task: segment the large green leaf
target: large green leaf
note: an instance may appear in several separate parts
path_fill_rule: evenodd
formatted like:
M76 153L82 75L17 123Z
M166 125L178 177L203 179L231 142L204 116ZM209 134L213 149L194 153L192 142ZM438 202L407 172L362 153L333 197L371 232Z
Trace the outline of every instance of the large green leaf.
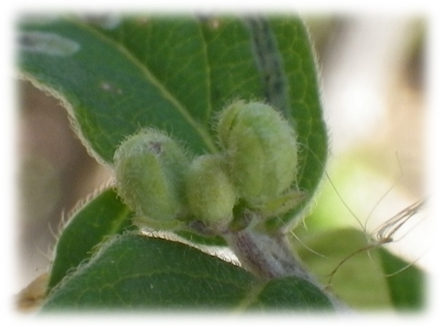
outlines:
M187 108L171 92L164 83L156 78L149 69L120 44L99 33L86 24L78 20L57 19L41 23L24 23L20 26L21 36L21 49L19 59L19 64L24 74L33 81L55 92L68 103L77 128L88 145L96 155L105 161L111 163L113 158L113 153L123 138L134 133L142 127L153 126L171 131L178 138L186 141L193 150L200 152L210 147L211 141L209 137L205 137L205 132L189 113ZM70 44L71 51L57 52L47 50L46 43L50 43L53 48L65 48L66 44Z
M249 34L243 23L237 18L226 17L198 18L189 16L184 17L141 16L143 17L125 17L114 30L99 29L105 34L124 46L131 53L169 90L197 121L209 130L215 112L221 109L228 103L237 98L263 98L261 77L254 61Z
M131 212L117 197L112 188L104 191L93 199L88 202L79 210L73 214L58 240L55 251L55 259L52 264L50 277L48 287L49 291L63 279L70 270L75 268L86 259L91 257L94 247L101 243L108 236L118 234L130 228L131 224Z
M217 112L234 99L257 100L268 101L281 111L292 123L296 130L301 147L299 164L298 186L307 196L300 208L281 219L277 218L268 223L270 228L277 229L288 222L307 205L321 178L327 154L326 130L322 118L316 68L305 27L298 17L272 18L268 21L262 18L214 17L179 17L135 16L122 18L109 28L100 27L81 19L24 20L20 27L21 35L19 65L23 74L39 85L49 89L67 102L78 130L87 144L100 159L111 164L114 152L123 138L144 127L152 126L167 130L196 153L216 151L216 140L211 137L213 120Z
M158 309L190 309L194 310L207 309L233 309L237 311L275 309L330 310L333 306L321 291L305 281L290 277L267 282L261 281L239 267L180 243L129 233L113 238L102 246L88 262L83 264L52 290L43 307L43 311L74 310L113 310L118 309L130 310L141 309L147 310Z

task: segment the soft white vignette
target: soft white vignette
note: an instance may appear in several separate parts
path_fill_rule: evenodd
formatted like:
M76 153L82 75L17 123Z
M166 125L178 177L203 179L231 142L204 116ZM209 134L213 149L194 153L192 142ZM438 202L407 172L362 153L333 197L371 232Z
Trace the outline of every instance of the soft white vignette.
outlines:
M437 152L437 140L441 139L439 123L441 119L439 111L441 104L438 85L441 85L439 59L441 55L436 39L440 39L440 24L436 12L435 5L431 6L430 1L409 1L396 4L383 1L370 1L368 7L360 7L360 3L345 1L279 1L275 0L254 2L246 1L212 1L208 2L194 1L161 1L156 3L131 0L106 2L100 1L43 1L35 2L19 0L6 4L1 12L0 29L3 45L2 58L3 68L1 93L4 107L1 111L0 128L1 132L2 166L0 174L0 190L3 212L4 231L2 238L4 263L2 278L2 319L8 322L21 323L30 322L75 324L79 322L89 324L101 322L108 324L153 322L157 318L158 322L189 322L205 324L210 323L273 322L274 318L279 322L294 322L290 317L278 315L241 317L231 316L216 316L187 314L183 316L145 315L134 316L125 315L107 316L95 315L40 317L18 315L13 308L15 291L14 284L14 274L15 258L13 249L16 245L16 224L14 220L16 207L16 177L17 171L15 126L16 122L16 102L14 86L15 77L13 43L14 27L15 19L18 13L31 10L39 12L65 10L86 11L96 11L145 9L170 12L195 11L203 12L236 11L252 12L257 11L270 11L278 13L288 13L292 11L325 13L335 11L347 13L355 12L360 13L372 12L389 13L423 13L429 20L429 68L428 77L429 93L428 108L430 112L427 124L428 156L430 191L432 202L431 213L439 218L440 213L436 186L441 179L439 169L441 161ZM355 318L358 323L369 324L381 322L388 325L397 321L401 324L412 323L428 318L435 320L437 313L435 305L439 302L440 284L438 280L438 266L435 266L435 273L428 284L433 297L429 301L429 309L421 315L406 315L397 317L380 314L355 314L348 317L335 317L295 315L295 323L311 322L328 324L333 321L339 324L353 323ZM434 261L439 260L438 243L428 254ZM434 235L439 228L437 224L434 228Z

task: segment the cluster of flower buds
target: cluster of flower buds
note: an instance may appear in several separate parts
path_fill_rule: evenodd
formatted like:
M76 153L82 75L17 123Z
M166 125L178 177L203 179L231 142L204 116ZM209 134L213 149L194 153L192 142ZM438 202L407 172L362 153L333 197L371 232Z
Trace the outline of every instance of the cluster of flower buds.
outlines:
M158 229L175 229L189 222L199 221L214 234L219 234L226 230L233 219L233 209L240 199L250 211L261 212L264 217L283 213L297 204L299 192L291 189L295 181L297 173L297 147L296 138L293 128L278 112L268 105L256 102L236 101L219 114L217 129L221 152L216 154L207 154L191 159L186 151L174 140L162 132L154 129L146 129L123 142L116 152L114 157L117 191L126 204L137 214L137 222Z

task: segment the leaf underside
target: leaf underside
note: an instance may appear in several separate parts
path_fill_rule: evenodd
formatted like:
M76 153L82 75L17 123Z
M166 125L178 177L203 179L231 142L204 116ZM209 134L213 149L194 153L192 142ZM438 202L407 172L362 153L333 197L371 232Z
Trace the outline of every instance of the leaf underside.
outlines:
M112 237L88 262L83 264L51 291L43 307L43 311L76 310L106 310L169 309L214 310L235 309L240 311L253 310L293 309L312 310L331 310L332 306L324 294L308 282L291 277L268 282L260 281L241 268L183 244L162 239L148 237L132 233Z

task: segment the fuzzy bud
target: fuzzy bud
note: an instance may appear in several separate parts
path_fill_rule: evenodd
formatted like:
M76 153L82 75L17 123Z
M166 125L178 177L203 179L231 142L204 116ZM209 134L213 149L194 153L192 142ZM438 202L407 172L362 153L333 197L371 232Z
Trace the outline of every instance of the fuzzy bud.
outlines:
M191 164L187 172L185 180L186 195L191 213L209 227L213 227L214 231L221 230L229 224L233 218L233 209L236 199L236 193L233 185L227 173L225 164L222 156L218 155L203 155L196 158Z
M246 103L242 101L237 101L228 106L220 115L218 126L218 135L220 143L227 155L230 173L239 192L240 196L252 204L260 203L276 197L289 188L295 180L297 173L297 146L295 133L291 125L274 109L268 105L256 102Z
M152 129L147 129L126 139L115 152L114 159L117 191L127 205L136 212L138 223L153 227L161 227L163 222L166 224L184 215L183 177L190 162L183 149L173 140L162 132Z

